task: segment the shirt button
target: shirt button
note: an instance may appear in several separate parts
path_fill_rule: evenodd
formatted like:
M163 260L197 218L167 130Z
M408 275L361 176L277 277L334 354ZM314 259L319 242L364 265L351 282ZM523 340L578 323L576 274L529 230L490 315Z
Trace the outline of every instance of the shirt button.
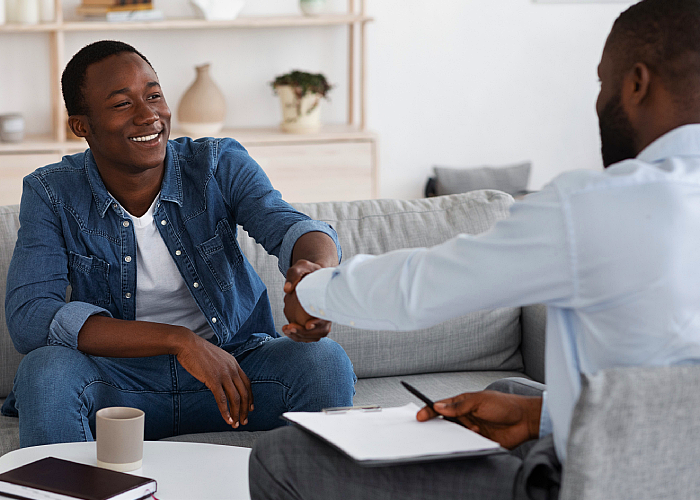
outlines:
M199 283L198 282L194 282L193 285L194 288L198 288L199 287Z
M127 292L125 295L125 298L130 299L132 296L132 294Z
M325 315L325 313L321 308L319 311L319 314L324 315Z
M354 321L350 321L350 326L355 326L355 322Z
M211 319L212 323L216 323L217 321L217 319L218 318L214 317Z
M130 222L126 220L124 221L123 222L123 226L125 227L129 227L130 223Z
M175 254L177 255L175 256L179 256L181 255L181 251L180 250L176 250Z
M314 306L309 306L309 310L313 312L317 311L316 310Z
M124 260L126 261L124 262L130 263L132 259L132 257L130 256L126 256Z
M165 226L166 224L167 226L167 221L165 220L161 220L161 225Z
M117 203L115 203L111 206L115 209L119 208L118 207Z

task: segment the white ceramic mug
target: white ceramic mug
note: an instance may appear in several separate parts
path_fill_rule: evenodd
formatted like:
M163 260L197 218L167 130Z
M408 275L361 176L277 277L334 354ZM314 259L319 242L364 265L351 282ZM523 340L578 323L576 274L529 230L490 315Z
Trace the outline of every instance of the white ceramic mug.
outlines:
M107 407L99 410L96 414L96 432L97 464L101 467L124 472L132 471L142 467L145 415L143 411L135 408L125 407Z

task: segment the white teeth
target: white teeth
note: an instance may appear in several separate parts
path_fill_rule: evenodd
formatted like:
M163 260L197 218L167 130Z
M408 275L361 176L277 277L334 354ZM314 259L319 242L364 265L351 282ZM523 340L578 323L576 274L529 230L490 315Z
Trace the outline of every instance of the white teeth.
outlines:
M159 134L157 133L155 134L146 136L130 138L130 140L137 142L146 142L155 139Z

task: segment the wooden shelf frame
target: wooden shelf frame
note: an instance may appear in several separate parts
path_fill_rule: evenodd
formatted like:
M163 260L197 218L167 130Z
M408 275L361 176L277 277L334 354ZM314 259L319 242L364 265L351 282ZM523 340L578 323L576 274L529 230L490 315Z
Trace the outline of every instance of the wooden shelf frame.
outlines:
M375 20L365 14L365 0L348 0L347 13L312 16L295 15L281 16L244 16L228 21L208 21L199 19L175 18L158 21L130 22L64 21L62 0L54 0L56 16L55 22L31 25L9 24L0 26L0 35L22 33L48 33L50 44L50 79L52 114L52 137L30 137L21 143L0 143L0 154L22 154L38 152L51 152L68 153L83 149L86 143L67 139L65 126L66 114L62 99L60 80L65 63L65 38L67 33L113 31L195 30L230 29L285 28L348 26L348 98L347 127L330 127L318 134L304 135L284 134L274 128L248 129L229 129L224 131L239 139L241 132L244 137L254 137L259 143L309 143L321 141L337 141L376 138L366 130L366 24ZM359 119L356 120L355 108L359 108Z

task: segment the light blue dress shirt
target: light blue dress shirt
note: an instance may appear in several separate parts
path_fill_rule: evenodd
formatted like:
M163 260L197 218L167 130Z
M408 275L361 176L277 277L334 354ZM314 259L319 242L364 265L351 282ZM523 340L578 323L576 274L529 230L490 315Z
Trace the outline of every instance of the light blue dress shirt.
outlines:
M404 330L424 328L476 310L541 303L547 304L546 361L547 390L541 421L541 435L553 432L557 454L564 463L570 421L580 390L580 373L593 374L604 368L644 365L668 365L700 361L700 125L689 125L673 130L647 147L636 159L621 162L603 171L574 171L560 175L541 191L513 204L510 217L497 223L491 230L478 236L460 235L434 248L398 250L378 257L359 255L336 268L321 270L306 277L296 289L302 305L310 314L361 328Z

